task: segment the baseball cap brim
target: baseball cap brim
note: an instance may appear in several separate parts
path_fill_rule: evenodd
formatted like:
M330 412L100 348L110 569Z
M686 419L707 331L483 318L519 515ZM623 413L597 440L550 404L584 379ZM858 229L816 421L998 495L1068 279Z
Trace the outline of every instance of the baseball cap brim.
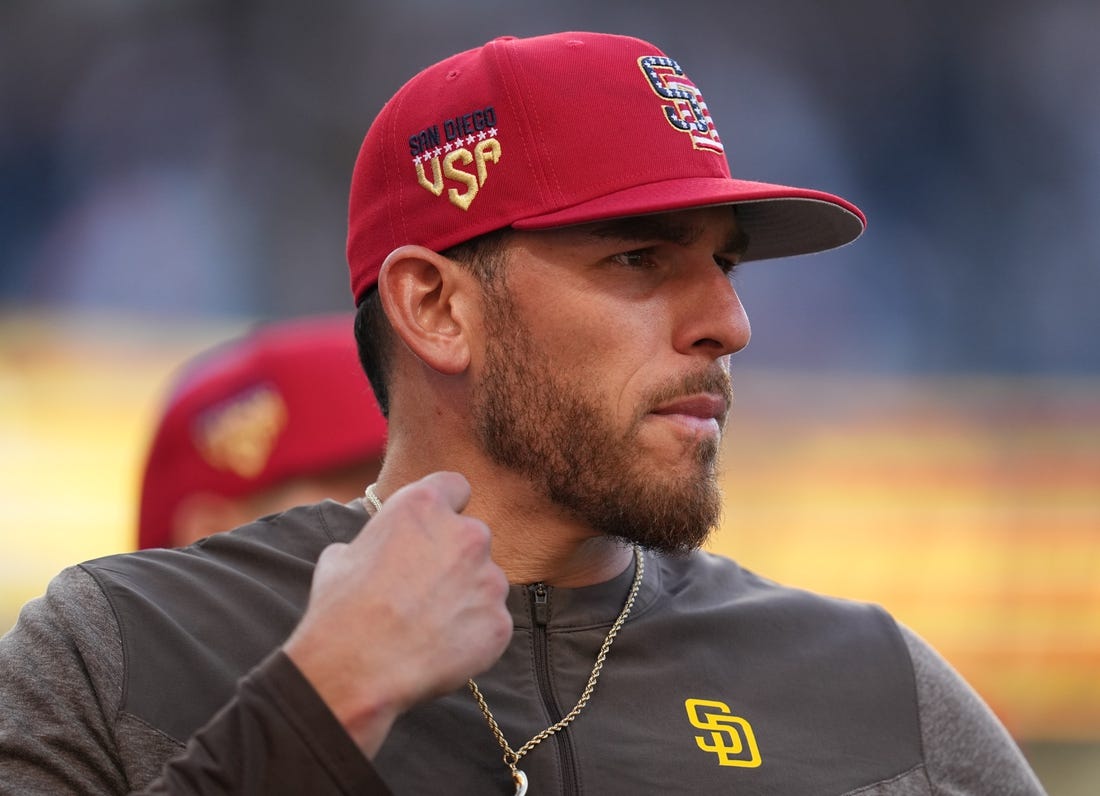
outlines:
M514 221L510 226L522 230L542 230L616 218L722 205L735 205L739 223L750 239L743 261L770 259L819 252L848 244L858 238L866 228L866 218L856 206L839 197L821 191L774 184L715 177L693 177L639 185L555 211Z

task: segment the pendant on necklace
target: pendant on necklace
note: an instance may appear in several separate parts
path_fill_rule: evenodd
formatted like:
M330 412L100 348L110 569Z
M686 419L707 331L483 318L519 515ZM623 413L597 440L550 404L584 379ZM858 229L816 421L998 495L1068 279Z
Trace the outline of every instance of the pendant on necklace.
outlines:
M514 782L516 786L515 796L523 796L527 793L528 785L526 774L521 770L517 769L513 769L512 776Z

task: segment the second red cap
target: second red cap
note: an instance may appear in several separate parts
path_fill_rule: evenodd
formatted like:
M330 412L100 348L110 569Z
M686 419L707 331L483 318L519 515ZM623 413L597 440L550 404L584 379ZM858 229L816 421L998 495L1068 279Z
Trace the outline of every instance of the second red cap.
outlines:
M351 315L309 317L266 325L197 357L184 367L171 391L155 431L145 465L139 515L139 547L169 546L173 513L184 496L204 491L231 497L253 494L286 480L382 458L387 428L357 357Z

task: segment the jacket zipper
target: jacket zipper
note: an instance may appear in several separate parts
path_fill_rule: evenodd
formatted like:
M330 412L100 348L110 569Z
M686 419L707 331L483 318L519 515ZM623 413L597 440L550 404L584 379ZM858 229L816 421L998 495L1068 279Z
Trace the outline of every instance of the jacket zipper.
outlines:
M552 723L559 722L563 715L552 691L547 628L550 612L548 587L541 582L529 587L533 628L533 645L534 665L539 693ZM563 734L568 730L563 730L546 741L554 741L558 756L564 794L580 794L574 752L569 738Z

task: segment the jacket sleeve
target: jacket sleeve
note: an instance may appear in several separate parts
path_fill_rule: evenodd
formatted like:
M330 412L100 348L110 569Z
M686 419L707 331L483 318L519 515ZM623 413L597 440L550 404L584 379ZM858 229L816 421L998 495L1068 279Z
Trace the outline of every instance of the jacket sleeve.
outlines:
M964 679L929 645L910 629L902 627L902 633L909 650L914 669L926 769L935 792L950 795L1045 796L1045 790L1008 732L989 707Z
M0 763L0 792L10 794L126 793L128 779L114 741L113 713L121 692L121 644L113 617L94 583L74 567L55 577L44 596L32 600L23 607L16 625L0 639ZM95 640L95 647L87 655L81 650L83 639Z
M155 794L240 794L361 793L371 796L390 792L305 678L281 652L276 651L239 681L234 697L184 746L122 711L125 654L113 610L94 580L79 568L68 568L53 580L45 595L26 604L15 627L0 639L0 765L0 794L126 794L138 787Z
M235 698L189 740L184 754L168 762L160 778L145 792L151 794L337 794L389 795L389 791L323 701L290 660L278 650L241 680Z

